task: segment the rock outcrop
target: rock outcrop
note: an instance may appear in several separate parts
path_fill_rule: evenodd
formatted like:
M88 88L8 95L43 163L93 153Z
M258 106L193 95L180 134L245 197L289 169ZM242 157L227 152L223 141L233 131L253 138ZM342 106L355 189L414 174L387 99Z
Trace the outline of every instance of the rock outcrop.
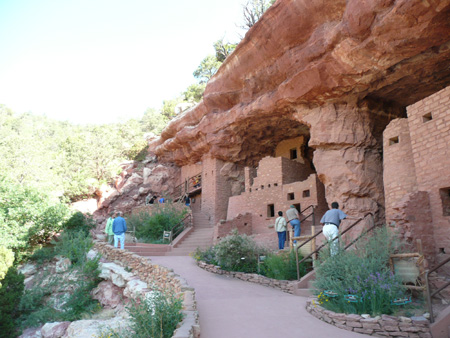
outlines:
M209 153L214 157L233 162L249 160L257 152L267 154L269 148L283 136L272 135L275 128L286 128L292 132L302 127L292 122L294 113L307 115L311 107L347 102L357 107L360 101L383 103L386 114L397 115L404 113L401 108L417 101L446 86L450 81L448 62L450 55L450 3L446 0L421 1L415 0L379 0L362 2L357 0L347 1L340 0L318 1L283 0L275 3L253 27L207 85L202 102L192 109L172 120L159 139L153 142L152 146L159 157L182 165L199 161L204 153Z

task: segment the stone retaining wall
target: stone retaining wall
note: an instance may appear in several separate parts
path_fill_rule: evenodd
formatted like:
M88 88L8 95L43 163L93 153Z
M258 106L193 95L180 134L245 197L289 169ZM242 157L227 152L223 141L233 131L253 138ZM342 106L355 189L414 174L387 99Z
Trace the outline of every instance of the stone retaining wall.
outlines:
M199 267L209 272L221 275L224 275L240 279L246 281L270 287L280 290L287 293L293 294L295 289L297 288L297 281L293 281L279 280L273 279L260 275L251 273L235 272L222 270L219 266L208 264L202 261L198 261L197 264Z
M429 321L423 317L398 317L383 315L372 318L365 318L359 315L353 314L336 313L325 309L319 305L317 299L308 299L306 307L307 311L317 318L342 329L378 337L398 337L421 338L431 338L430 325Z
M200 328L198 314L196 307L195 294L195 290L191 287L189 287L184 279L174 273L169 269L158 265L152 264L148 258L142 257L134 253L123 250L117 249L106 243L96 241L94 244L94 249L103 255L106 259L119 264L125 268L129 269L150 287L154 286L161 290L172 292L182 297L183 301L183 311L184 319L179 325L172 338L196 338L200 337Z

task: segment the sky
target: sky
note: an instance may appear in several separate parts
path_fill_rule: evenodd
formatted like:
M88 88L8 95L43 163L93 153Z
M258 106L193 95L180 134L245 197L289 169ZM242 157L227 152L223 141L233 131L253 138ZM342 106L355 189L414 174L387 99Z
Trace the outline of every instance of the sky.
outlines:
M238 27L242 20L242 7L246 0L38 0L0 0L0 103L17 113L27 112L77 124L121 122L128 119L141 117L148 108L161 109L162 101L177 97L191 84L197 82L192 74L205 56L214 53L213 43L222 38L229 42L237 42L243 33Z

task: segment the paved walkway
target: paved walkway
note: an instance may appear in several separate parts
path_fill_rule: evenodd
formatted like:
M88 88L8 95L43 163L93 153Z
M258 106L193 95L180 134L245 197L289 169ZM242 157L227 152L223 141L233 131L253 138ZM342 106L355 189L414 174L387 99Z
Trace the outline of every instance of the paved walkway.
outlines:
M342 330L319 320L307 313L305 308L306 298L292 295L270 288L236 279L207 272L197 266L193 258L185 256L151 256L152 262L173 269L175 273L184 278L190 286L195 287L198 311L200 316L201 338L301 338L345 338L364 338L369 336Z

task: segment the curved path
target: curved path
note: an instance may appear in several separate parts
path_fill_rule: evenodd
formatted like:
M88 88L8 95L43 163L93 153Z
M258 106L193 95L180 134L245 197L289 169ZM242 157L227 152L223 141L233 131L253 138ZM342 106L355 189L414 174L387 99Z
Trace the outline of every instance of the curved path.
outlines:
M308 338L345 338L362 338L371 336L351 332L337 328L319 320L308 313L305 308L306 298L292 295L267 287L220 275L212 274L198 267L194 259L187 256L154 256L150 258L153 263L173 269L175 273L184 278L190 286L195 287L197 306L200 318L201 338L297 338L301 337Z

